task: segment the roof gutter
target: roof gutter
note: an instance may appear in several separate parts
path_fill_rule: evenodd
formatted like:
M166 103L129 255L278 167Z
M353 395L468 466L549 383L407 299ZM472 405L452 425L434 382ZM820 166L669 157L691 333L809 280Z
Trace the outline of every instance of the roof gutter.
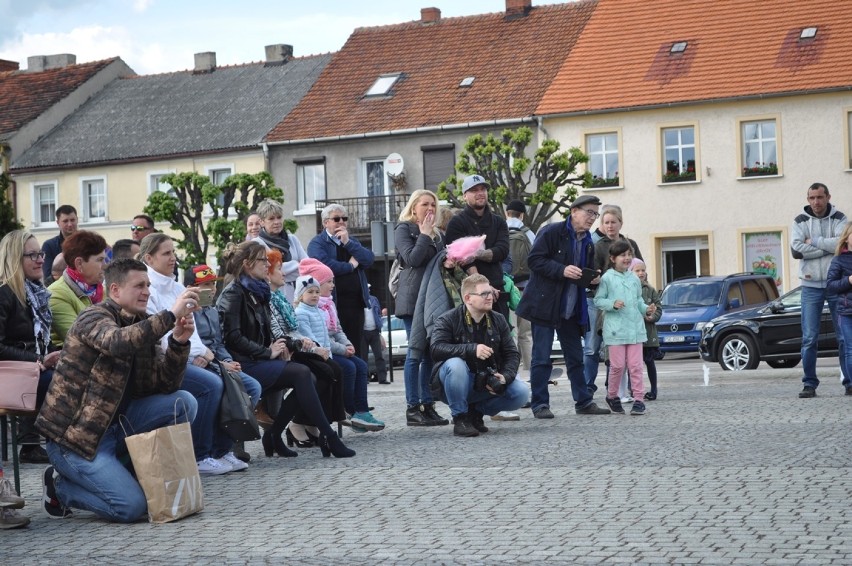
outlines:
M539 119L552 119L603 114L642 111L673 108L687 106L693 106L697 104L709 104L761 100L773 98L822 94L827 94L838 92L852 91L852 85L847 86L824 89L811 89L803 91L770 93L719 98L695 100L628 107L588 110L537 115Z
M359 140L383 137L448 131L510 125L536 121L534 116L528 116L522 118L504 119L441 125L362 133L336 136L307 138L292 140L268 141L258 145L278 146L304 144L337 142L342 141Z

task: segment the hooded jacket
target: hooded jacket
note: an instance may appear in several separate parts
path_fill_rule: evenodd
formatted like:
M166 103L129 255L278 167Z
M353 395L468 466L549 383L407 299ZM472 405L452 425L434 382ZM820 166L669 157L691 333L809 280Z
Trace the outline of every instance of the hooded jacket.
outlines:
M795 218L792 227L792 236L791 245L794 258L800 259L799 276L802 286L818 288L826 288L827 275L829 266L836 249L839 239L847 221L847 217L829 202L827 213L821 218L814 215L810 206L805 206L803 213ZM809 239L811 243L804 243Z

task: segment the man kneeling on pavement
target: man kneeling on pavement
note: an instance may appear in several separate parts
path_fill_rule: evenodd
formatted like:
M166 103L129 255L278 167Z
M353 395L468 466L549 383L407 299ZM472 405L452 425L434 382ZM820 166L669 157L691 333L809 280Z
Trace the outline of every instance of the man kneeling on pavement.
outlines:
M483 421L483 415L494 415L500 412L519 409L529 400L530 390L526 383L516 379L520 358L519 352L512 338L509 326L504 316L493 310L494 296L489 280L481 274L474 274L462 280L461 293L464 304L445 313L436 320L430 345L434 366L431 385L434 396L448 404L452 413L455 435L469 437L489 432Z
M66 518L73 508L88 510L105 519L120 522L133 522L147 515L147 502L142 489L127 467L129 461L124 435L145 432L177 422L191 422L196 415L197 403L190 393L180 390L189 353L189 340L194 328L192 311L198 307L198 296L194 289L184 290L171 308L149 316L145 313L150 294L147 265L132 259L123 259L110 263L105 272L105 283L109 291L109 299L83 311L69 330L52 382L35 425L48 439L47 451L51 464L44 472L44 508L51 518ZM160 345L160 339L172 330L165 353Z

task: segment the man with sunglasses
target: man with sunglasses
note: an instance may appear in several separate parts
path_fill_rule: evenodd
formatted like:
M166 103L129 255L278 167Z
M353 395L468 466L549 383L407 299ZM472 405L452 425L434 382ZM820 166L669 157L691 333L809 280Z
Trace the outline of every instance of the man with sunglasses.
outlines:
M442 315L436 320L430 344L431 355L434 362L431 385L434 398L442 400L450 407L454 424L454 436L471 437L490 431L483 421L484 414L493 416L502 411L512 411L521 408L529 399L530 391L527 383L516 379L520 358L520 354L513 340L508 323L503 315L493 311L494 293L488 278L478 273L465 278L461 285L463 304Z
M372 251L362 246L360 242L349 235L347 224L349 219L346 209L338 204L331 204L322 209L321 216L324 230L312 239L307 248L308 257L317 259L331 269L335 280L333 295L335 304L343 331L354 347L356 355L360 358L366 360L367 352L363 351L361 344L365 317L364 309L370 306L369 291L366 271L374 262L375 258Z
M71 205L66 204L57 208L55 212L56 222L61 232L56 237L46 240L41 247L44 254L44 262L42 266L43 276L45 280L50 279L52 266L55 258L62 250L62 245L65 240L78 230L78 218L76 209Z
M598 407L593 401L593 393L587 385L584 374L584 356L582 346L582 337L588 329L588 312L584 289L590 284L598 284L600 274L590 279L589 271L594 264L594 250L590 230L599 215L600 198L592 195L582 195L572 203L567 221L550 224L540 229L528 257L530 278L516 312L518 316L531 321L533 342L530 381L532 391L531 408L536 418L551 419L555 417L550 409L548 383L552 370L551 351L554 331L559 338L575 403L575 413L583 415L610 414L610 409Z
M140 214L134 217L130 228L132 239L139 243L145 236L155 232L154 221L150 216L144 214Z

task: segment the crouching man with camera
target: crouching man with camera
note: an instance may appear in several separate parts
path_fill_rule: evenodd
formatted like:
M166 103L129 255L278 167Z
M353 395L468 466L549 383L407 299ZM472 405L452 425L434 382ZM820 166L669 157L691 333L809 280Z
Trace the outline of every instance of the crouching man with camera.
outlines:
M431 353L434 363L431 385L434 397L447 403L452 413L455 435L469 437L489 432L483 421L483 415L494 415L502 411L512 411L520 408L529 400L530 390L526 383L515 379L521 356L513 341L508 323L503 315L493 311L494 299L490 283L484 275L474 274L462 280L461 291L464 304L442 315L436 321L431 339Z

